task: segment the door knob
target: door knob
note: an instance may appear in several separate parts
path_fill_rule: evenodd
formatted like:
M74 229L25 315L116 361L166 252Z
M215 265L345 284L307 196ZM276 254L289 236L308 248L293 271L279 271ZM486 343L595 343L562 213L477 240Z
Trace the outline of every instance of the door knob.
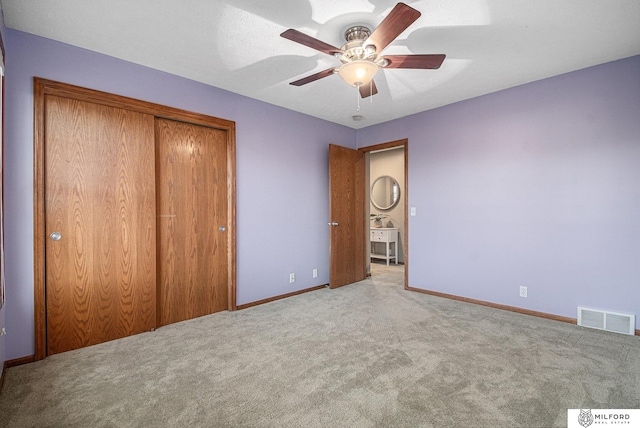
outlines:
M220 231L224 232L226 229L226 227L224 226L220 226L219 229Z
M61 233L57 232L54 232L50 234L50 236L51 240L56 241L60 240L61 238Z
M338 222L331 222L327 224L329 224L329 225L334 227L337 226L338 226Z

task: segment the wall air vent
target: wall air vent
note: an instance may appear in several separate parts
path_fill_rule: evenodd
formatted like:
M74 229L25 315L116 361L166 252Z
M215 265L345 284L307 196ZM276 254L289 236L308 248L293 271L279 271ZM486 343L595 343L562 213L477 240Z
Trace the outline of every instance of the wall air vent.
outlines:
M586 327L609 331L619 333L631 335L635 335L635 315L618 313L587 308L582 307L578 307L578 325Z

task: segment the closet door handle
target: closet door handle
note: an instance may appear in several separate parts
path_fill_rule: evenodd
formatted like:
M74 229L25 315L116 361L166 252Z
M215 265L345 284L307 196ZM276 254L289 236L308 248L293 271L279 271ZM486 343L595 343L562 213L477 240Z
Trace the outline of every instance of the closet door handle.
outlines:
M330 226L334 227L338 226L338 222L332 222L328 223Z
M50 234L50 239L54 241L59 241L61 238L61 233L59 232L54 232Z
M223 232L226 230L226 227L224 226L220 226L219 229L222 233Z

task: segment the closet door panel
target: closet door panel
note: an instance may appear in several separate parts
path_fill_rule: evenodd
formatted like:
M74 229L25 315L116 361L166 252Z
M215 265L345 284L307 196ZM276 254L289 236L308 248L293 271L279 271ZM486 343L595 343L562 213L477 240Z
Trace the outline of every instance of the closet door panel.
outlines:
M157 207L158 325L164 325L209 314L228 309L228 261L227 176L226 131L177 121L157 118L155 124L156 146L156 163Z
M46 291L47 351L49 355L103 342L150 330L156 326L156 298L154 128L153 116L98 104L54 96L47 96L45 112L45 165Z

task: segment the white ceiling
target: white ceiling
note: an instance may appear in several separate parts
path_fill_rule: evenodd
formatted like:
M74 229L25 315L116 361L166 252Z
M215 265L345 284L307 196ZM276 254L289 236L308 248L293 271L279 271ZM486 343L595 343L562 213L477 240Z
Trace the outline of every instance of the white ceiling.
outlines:
M392 0L98 0L0 0L6 26L102 53L181 76L357 129L503 89L590 66L640 54L640 0L421 0L404 2L421 12L422 16L385 49L384 54L447 54L445 61L439 70L386 69L375 76L379 94L361 101L357 112L357 93L336 75L299 87L288 85L291 81L340 64L337 59L280 37L284 29L293 28L338 47L344 43L344 31L354 24L365 24L373 30L397 2ZM353 121L353 115L364 115L363 121Z

